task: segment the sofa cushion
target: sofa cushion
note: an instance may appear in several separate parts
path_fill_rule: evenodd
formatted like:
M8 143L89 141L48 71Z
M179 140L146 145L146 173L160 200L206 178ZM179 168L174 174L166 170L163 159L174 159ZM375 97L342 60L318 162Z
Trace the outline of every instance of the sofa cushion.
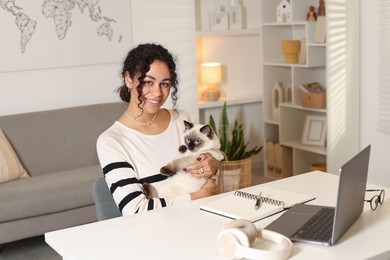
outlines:
M27 172L22 165L18 157L0 127L0 183L6 182L22 178L30 177Z
M64 171L41 175L6 183L0 184L0 222L12 221L20 219L64 211L89 205L93 205L92 192L92 185L95 180L103 174L99 165L96 165L87 167Z

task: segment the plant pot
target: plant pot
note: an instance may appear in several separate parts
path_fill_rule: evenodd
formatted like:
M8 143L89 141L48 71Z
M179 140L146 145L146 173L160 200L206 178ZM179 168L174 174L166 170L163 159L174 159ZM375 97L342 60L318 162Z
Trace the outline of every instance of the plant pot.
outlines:
M252 181L252 163L251 158L241 160L233 161L225 161L221 162L220 166L220 170L219 183L221 192L226 192L239 189L250 186Z
M298 40L283 40L281 44L282 50L285 56L285 62L288 64L294 64L298 62L298 54L300 51L300 41Z

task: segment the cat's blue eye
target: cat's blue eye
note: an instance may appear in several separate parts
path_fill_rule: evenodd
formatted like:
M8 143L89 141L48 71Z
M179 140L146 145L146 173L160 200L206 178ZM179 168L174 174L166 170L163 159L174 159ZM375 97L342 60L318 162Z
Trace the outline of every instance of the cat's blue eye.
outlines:
M201 141L198 137L195 141L196 146L197 145L201 143Z

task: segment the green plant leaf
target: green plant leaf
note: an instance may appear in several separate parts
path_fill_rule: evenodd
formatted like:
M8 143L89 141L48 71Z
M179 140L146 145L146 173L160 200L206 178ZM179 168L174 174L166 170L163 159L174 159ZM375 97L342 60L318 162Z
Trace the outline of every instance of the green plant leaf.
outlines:
M218 132L215 121L212 115L210 115L209 120L209 124L212 129L213 129L214 133L218 134Z
M214 118L210 114L209 120L209 124L218 135L221 143L221 151L226 154L227 160L232 161L245 159L257 154L262 150L262 146L260 147L255 147L248 151L247 150L248 143L246 142L242 123L239 124L236 119L230 133L228 116L227 115L227 106L225 101L223 107L220 113L219 126L218 131L216 125Z
M221 150L223 151L227 154L228 149L229 135L228 130L229 132L229 123L228 119L226 106L226 102L224 102L224 105L222 109L220 114L219 129L219 135L221 142Z

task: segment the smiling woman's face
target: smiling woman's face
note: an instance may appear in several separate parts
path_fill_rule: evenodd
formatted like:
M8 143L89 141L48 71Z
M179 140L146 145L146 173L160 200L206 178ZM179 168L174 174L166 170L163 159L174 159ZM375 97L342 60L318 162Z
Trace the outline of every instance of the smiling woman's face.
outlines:
M142 96L141 98L142 102L141 106L145 113L151 114L155 114L159 109L163 105L167 99L170 93L171 85L171 76L167 65L161 61L155 60L150 66L150 70L146 74L142 88ZM138 106L139 101L138 97L139 95L136 88L139 84L138 78L139 74L136 75L132 80L127 73L126 80L127 86L130 88L132 97L130 102Z

